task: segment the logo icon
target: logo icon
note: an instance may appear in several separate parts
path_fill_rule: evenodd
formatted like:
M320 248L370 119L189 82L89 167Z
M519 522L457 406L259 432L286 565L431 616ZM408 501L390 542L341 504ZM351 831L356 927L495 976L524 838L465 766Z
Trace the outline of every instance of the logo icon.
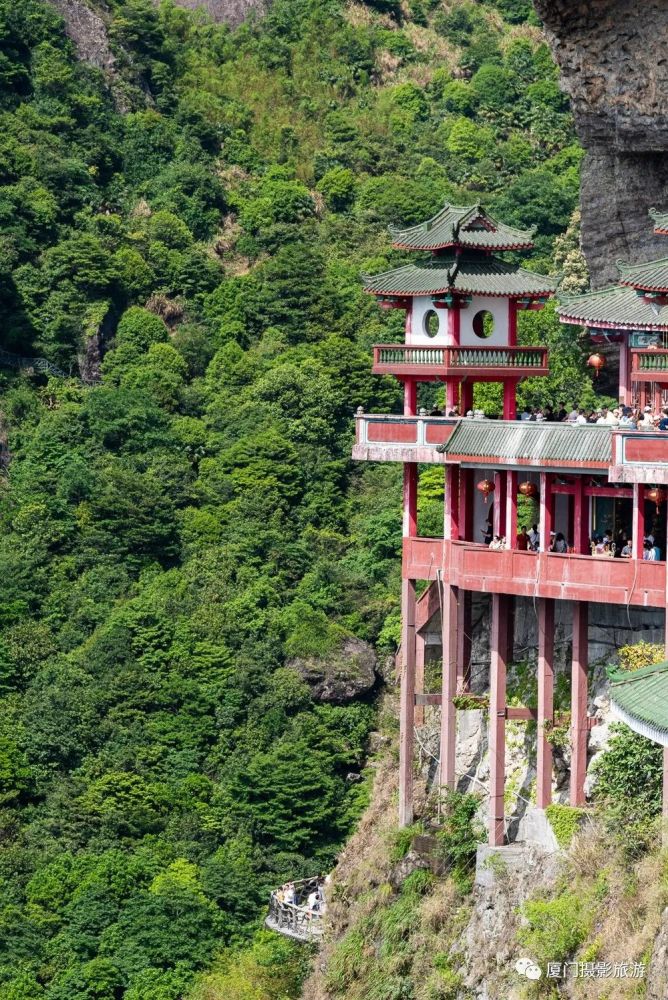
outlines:
M515 969L518 974L523 976L530 980L535 981L540 979L542 975L542 970L532 959L524 957L519 959L515 964Z

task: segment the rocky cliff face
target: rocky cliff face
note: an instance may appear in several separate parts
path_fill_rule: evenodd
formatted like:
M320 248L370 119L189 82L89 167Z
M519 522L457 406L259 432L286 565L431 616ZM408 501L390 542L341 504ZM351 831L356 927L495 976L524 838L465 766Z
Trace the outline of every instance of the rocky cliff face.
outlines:
M215 21L228 23L232 26L238 25L251 14L263 15L269 7L270 0L175 0L177 5L190 9L204 9Z
M595 287L616 278L615 259L639 261L667 255L668 249L665 237L654 237L647 212L651 206L668 207L668 62L665 49L668 8L667 0L646 0L641 6L633 0L595 0L587 3L564 0L535 0L535 7L544 24L555 57L560 68L563 87L570 96L580 139L587 152L582 177L582 226L583 246Z

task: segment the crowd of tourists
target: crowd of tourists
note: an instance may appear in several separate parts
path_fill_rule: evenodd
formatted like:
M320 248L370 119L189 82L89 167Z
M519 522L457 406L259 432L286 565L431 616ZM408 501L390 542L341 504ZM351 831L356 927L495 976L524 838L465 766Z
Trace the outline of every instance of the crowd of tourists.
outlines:
M606 405L596 409L586 409L574 407L569 408L562 401L555 410L550 406L532 408L527 406L517 413L517 421L542 422L556 422L574 425L594 424L646 431L668 431L668 406L663 406L659 412L655 412L649 404L643 407L619 406L609 409ZM468 409L464 415L464 419L482 420L487 418L482 409ZM461 414L458 405L447 409L445 415L451 418L459 418ZM430 411L429 416L443 416L445 412L436 406Z
M614 537L611 531L606 530L602 535L592 535L589 545L592 556L603 557L631 558L633 553L633 540L626 531L620 529ZM520 551L538 552L541 550L538 526L534 523L531 528L522 527L516 537L515 548ZM493 534L491 522L487 521L481 529L485 544L492 550L497 551L511 548L505 536ZM657 544L654 534L650 532L643 538L642 559L646 561L661 561L661 550ZM551 531L548 551L557 554L565 554L574 551L562 532Z
M301 893L293 881L287 883L277 890L276 897L279 903L302 908L314 915L322 916L326 912L325 888L328 878L318 880L314 885L314 880L310 880L310 891L306 894Z

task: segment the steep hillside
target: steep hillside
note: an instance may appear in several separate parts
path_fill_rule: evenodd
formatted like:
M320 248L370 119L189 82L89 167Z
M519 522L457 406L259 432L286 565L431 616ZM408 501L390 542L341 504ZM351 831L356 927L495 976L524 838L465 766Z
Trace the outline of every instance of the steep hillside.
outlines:
M269 1000L297 994L304 963L283 943L257 935L270 886L329 868L367 801L364 760L375 723L374 689L352 685L329 700L306 683L296 666L308 660L325 670L365 642L384 657L396 647L400 549L399 478L393 469L354 467L349 459L354 410L399 408L398 386L369 375L371 343L400 336L398 316L381 313L360 288L359 275L394 262L385 227L423 219L448 199L483 200L511 222L539 226L534 267L579 268L576 230L561 240L577 201L580 152L551 58L527 2L465 3L276 0L263 20L231 30L166 2L110 1L103 20L113 63L113 91L104 71L80 62L60 16L47 2L0 0L0 159L2 348L17 356L44 357L72 377L48 379L30 371L0 370L2 429L0 672L0 994L9 1000L176 1000L190 993ZM521 337L553 346L554 374L546 386L526 383L526 399L588 398L592 391L579 340L558 327L550 310L529 315ZM431 484L420 518L442 522L441 484ZM489 393L481 402L493 413L499 401Z

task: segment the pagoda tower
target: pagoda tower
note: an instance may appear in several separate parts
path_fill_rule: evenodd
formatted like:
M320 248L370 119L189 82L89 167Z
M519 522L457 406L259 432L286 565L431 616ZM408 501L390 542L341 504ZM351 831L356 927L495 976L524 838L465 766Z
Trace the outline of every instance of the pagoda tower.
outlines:
M668 257L631 266L618 261L619 278L616 284L597 291L574 296L561 296L558 314L562 322L586 327L593 344L619 344L619 399L622 404L643 407L650 404L657 412L668 398L668 312L663 307L668 304ZM668 236L668 214L651 210L650 215L654 221L654 233Z
M520 310L540 308L555 289L551 281L495 254L530 249L533 235L499 223L481 206L446 206L430 220L406 230L392 230L393 247L420 253L413 262L365 279L365 287L384 307L405 310L405 343L375 345L373 371L394 376L404 385L403 414L357 414L355 460L401 462L403 467L403 517L399 820L404 826L413 822L414 731L428 705L441 706L439 785L456 788L457 694L470 694L472 600L489 602L489 842L500 847L508 837L505 810L505 740L507 720L537 722L536 806L544 809L553 799L553 763L550 729L565 722L555 715L555 612L572 621L570 684L570 804L583 806L589 729L596 721L588 715L589 616L591 604L615 605L629 614L666 613L666 488L668 484L668 435L609 426L517 421L515 395L519 379L549 374L547 348L517 345L517 318ZM668 262L661 262L659 278L649 266L623 269L619 287L564 301L560 317L567 322L587 321L598 336L663 335L668 326L657 314L668 291ZM528 599L537 617L537 708L508 704L506 674L514 658L514 613L519 599ZM442 464L444 476L443 528L437 537L423 537L418 530L418 465ZM503 385L503 420L469 419L475 383L485 381ZM530 551L517 527L518 496L534 497L538 505L538 551ZM619 387L624 399L649 362L634 359L638 351L668 358L666 346L635 347L627 338L628 367ZM437 626L442 656L440 690L425 690L425 644ZM417 407L420 382L442 382L446 391L445 416L428 415ZM608 532L628 539L625 558L592 554L591 535ZM662 559L642 559L646 525L656 537ZM487 545L491 533L505 537L505 547ZM427 583L417 600L417 584Z

